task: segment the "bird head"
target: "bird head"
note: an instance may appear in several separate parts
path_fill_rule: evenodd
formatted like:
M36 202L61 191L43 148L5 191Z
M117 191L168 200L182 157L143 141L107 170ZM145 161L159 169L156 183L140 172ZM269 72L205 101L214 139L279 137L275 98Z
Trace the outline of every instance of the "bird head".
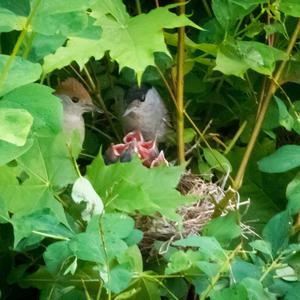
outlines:
M55 95L57 95L62 101L63 107L64 105L64 110L71 111L76 114L83 114L84 112L99 111L99 110L93 103L90 95L83 85L76 79L72 77L70 77L60 83L60 84L56 89Z
M164 141L169 121L168 111L167 110L164 103L157 90L153 87L143 84L141 87L135 86L129 89L124 99L125 110L122 116L122 122L125 133L137 130L141 131L146 140L152 140L157 139L158 142Z
M125 111L123 115L123 118L132 113L135 114L142 114L145 106L145 103L148 92L150 88L147 84L142 84L140 88L136 85L129 89L125 96L124 100L125 102ZM147 99L148 102L150 100L148 99Z

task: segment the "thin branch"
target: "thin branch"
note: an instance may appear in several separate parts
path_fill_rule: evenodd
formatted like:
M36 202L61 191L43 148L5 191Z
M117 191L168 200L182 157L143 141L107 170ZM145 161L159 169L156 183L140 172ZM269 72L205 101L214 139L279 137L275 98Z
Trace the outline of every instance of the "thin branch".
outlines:
M185 45L185 27L180 27L178 30L178 43L177 62L176 95L176 100L178 109L177 112L177 131L178 153L178 157L180 165L185 163L185 149L184 138L184 67ZM185 12L185 0L177 0L181 4L179 7L179 14L184 16Z
M280 82L280 78L284 69L286 65L287 61L286 60L281 62L278 69L275 73L271 80L265 97L263 100L257 120L248 144L245 151L243 158L235 178L233 187L237 190L241 187L248 163L253 150L255 145L263 123L266 113L272 98L278 88L276 83ZM300 31L300 19L298 19L298 22L289 43L286 53L290 56L293 48L299 35Z

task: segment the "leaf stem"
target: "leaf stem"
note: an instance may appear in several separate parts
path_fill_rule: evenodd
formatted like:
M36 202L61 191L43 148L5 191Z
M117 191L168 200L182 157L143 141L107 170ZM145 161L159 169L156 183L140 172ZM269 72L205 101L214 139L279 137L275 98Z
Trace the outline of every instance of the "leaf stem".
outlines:
M3 86L3 85L6 80L11 66L23 42L27 32L29 26L34 16L41 1L42 0L37 0L33 5L30 14L27 19L26 23L22 31L19 36L11 54L5 64L2 72L0 76L0 91Z
M207 288L201 295L200 298L200 300L205 300L220 278L222 273L228 268L230 263L232 260L241 249L241 244L239 244L230 254L227 258L226 260L221 267L218 273L212 279L209 286Z
M270 82L269 87L267 90L267 93L263 100L258 117L257 118L256 123L253 129L249 142L247 146L241 163L235 178L233 187L237 190L241 187L248 163L255 145L263 123L266 113L272 98L276 91L278 87L276 83L280 81L280 78L285 67L287 62L286 59L280 63L278 70L275 73ZM300 20L299 18L297 24L289 43L286 52L290 57L291 52L295 44L300 32Z
M180 27L178 30L178 45L177 50L178 48L177 59L177 70L176 95L177 109L178 107L177 114L177 131L178 153L178 159L180 164L185 164L185 152L184 147L185 149L184 138L184 67L185 45L185 27ZM181 4L179 7L179 15L185 15L185 0L177 0Z
M27 44L25 50L23 54L23 58L26 59L27 59L29 54L32 47L32 45L34 38L36 34L35 32L32 32L28 38L27 40Z
M247 124L247 120L246 122L245 120L238 130L230 142L226 147L226 150L224 152L225 155L229 153L237 141L240 136L243 132L244 131Z
M135 0L137 13L138 15L142 13L141 5L140 0Z
M264 282L263 281L268 274L274 269L277 267L278 267L278 261L281 259L282 255L281 253L269 266L266 270L262 275L259 280L260 282Z

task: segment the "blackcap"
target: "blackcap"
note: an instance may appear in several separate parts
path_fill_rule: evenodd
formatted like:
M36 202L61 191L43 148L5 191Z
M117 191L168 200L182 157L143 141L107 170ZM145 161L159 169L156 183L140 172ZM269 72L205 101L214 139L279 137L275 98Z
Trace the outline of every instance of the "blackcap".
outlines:
M156 140L159 142L164 141L169 121L169 115L164 103L157 90L153 87L149 87L143 84L141 87L135 86L129 90L125 96L124 103L125 101L125 110L122 116L122 121L125 132L126 133L136 130L140 130L143 136L146 141L152 140Z

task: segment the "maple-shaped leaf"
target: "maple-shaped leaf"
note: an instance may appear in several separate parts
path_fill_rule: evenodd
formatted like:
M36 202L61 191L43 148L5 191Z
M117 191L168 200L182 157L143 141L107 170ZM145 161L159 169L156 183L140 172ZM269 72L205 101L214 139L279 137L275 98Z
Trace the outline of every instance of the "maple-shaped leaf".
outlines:
M61 203L55 198L62 188L71 183L73 183L77 176L64 141L64 137L62 134L54 137L41 138L37 138L30 149L24 154L16 159L16 166L4 166L0 168L0 185L1 195L9 212L16 214L25 215L29 214L36 210L48 208L57 216L58 220L66 225L68 224Z
M157 212L170 219L179 221L180 217L176 213L177 208L195 199L181 195L176 189L177 185L184 170L183 166L147 168L137 158L130 162L126 163L118 163L107 166L99 155L87 169L87 177L93 185L96 191L100 196L108 210L114 209L128 213L134 213L138 211L145 215L152 215Z
M43 69L46 74L56 68L61 68L75 60L81 68L92 56L97 59L101 58L106 51L110 51L110 56L119 63L121 70L125 66L135 70L139 80L147 66L154 65L154 52L163 52L169 55L164 39L163 28L174 28L184 26L192 26L199 29L202 29L191 21L184 15L179 16L169 11L178 5L170 5L153 9L148 13L130 17L126 10L125 6L121 0L114 1L108 0L102 1L97 1L92 7L92 11L91 16L96 19L95 25L101 25L102 31L102 37L98 40L94 40L81 37L77 38L71 37L66 46L58 49L55 54L45 56Z

